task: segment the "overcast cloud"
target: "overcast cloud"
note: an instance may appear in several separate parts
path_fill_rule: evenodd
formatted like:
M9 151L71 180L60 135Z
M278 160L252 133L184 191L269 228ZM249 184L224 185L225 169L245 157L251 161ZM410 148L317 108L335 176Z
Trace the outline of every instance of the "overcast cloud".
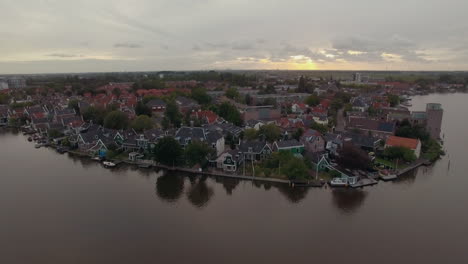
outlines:
M254 1L240 0L83 0L79 1L59 0L1 0L0 5L2 12L0 19L0 73L38 73L61 72L174 70L245 69L305 69L392 70L468 70L468 0L396 0L390 1L368 0L258 0Z

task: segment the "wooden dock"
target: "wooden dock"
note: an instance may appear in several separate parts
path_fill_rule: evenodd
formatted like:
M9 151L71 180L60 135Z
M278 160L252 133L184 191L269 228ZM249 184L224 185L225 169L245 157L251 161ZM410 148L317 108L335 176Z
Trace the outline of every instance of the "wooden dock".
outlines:
M349 186L353 188L358 188L367 186L371 186L377 184L378 182L377 180L368 178L362 178L356 183Z

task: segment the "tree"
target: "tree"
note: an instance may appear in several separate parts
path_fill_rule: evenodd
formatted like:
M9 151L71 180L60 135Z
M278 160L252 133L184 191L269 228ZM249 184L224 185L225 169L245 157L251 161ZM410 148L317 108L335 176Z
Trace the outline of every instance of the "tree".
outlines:
M68 108L73 109L74 109L77 114L81 113L80 112L79 103L79 101L75 99L68 101Z
M106 112L103 108L99 108L91 106L90 105L83 113L83 119L87 121L92 121L93 123L102 125L104 122L104 118L106 114Z
M315 106L319 104L320 104L320 98L318 96L314 95L311 95L305 99L305 103L310 106Z
M178 107L174 101L171 101L167 103L166 107L165 116L170 123L175 127L180 127L183 117L178 108Z
M269 142L273 142L280 139L281 137L281 130L274 124L269 124L262 126L259 131L259 134L264 136L267 141Z
M153 154L157 161L161 163L166 165L173 166L178 165L183 154L182 148L178 142L172 137L165 137L160 139L153 150Z
M194 88L191 93L192 98L202 105L206 105L210 103L211 101L211 97L207 94L206 89L202 88Z
M299 128L293 133L292 137L297 140L299 141L304 132L305 131L301 128Z
M293 157L283 165L282 166L282 172L287 178L291 180L298 179L304 179L308 178L308 169L303 160L299 158Z
M112 90L112 94L116 96L118 98L119 98L122 92L121 92L120 88L117 87Z
M49 137L50 138L55 139L53 138L58 138L64 135L60 131L56 129L49 129L47 133Z
M9 100L9 96L6 94L0 94L0 104L8 104Z
M111 129L125 129L128 127L129 123L128 117L125 113L115 110L117 111L112 111L107 114L104 119L104 127Z
M238 126L242 125L243 121L240 113L235 106L231 104L228 102L224 102L215 109L217 114L221 117L228 121L233 123Z
M131 126L135 131L140 132L150 129L154 127L154 121L149 116L145 115L140 115L132 121Z
M251 95L247 93L245 96L245 104L247 105L251 105L252 103L252 99Z
M339 156L337 160L337 161L339 165L345 168L354 169L362 169L364 170L369 168L371 164L371 161L369 157L366 152L358 148L351 144L345 144L341 150L340 149Z
M388 159L393 160L403 160L409 162L416 160L416 157L414 153L411 149L399 146L392 146L394 147L389 147L385 148L383 155Z
M135 111L136 115L145 115L150 116L152 115L152 111L151 111L150 107L146 106L143 102L139 101L135 107Z
M389 103L391 107L393 107L397 106L400 102L400 97L396 95L390 94L387 95L387 100Z
M231 99L232 99L236 100L235 99L239 98L239 93L237 89L232 87L230 88L228 88L225 93L225 96Z
M306 80L305 80L304 76L302 76L299 78L298 89L297 88L298 92L306 92L307 90L306 84Z
M324 134L328 132L328 127L324 125L316 123L317 122L312 122L312 125L311 123L310 128L315 130L321 133L322 134Z
M256 130L252 128L250 129L245 129L244 132L244 139L247 140L255 140L257 138L258 134Z
M185 158L187 162L190 166L192 166L196 164L205 165L207 160L208 159L206 159L208 155L213 153L215 149L213 149L205 143L203 142L194 141L188 145L185 151Z

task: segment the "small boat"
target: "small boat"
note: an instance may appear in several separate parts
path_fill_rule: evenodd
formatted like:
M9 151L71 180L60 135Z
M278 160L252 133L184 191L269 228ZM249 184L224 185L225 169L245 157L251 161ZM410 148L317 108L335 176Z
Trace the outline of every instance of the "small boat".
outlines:
M105 167L114 167L117 165L115 163L107 161L104 161L103 164Z
M379 173L380 178L385 181L389 181L397 179L397 175L388 170L380 170Z
M92 160L97 161L101 161L101 158L97 156L95 157L93 157Z
M35 146L35 148L39 148L43 146L44 145L40 143L36 143Z
M344 187L348 186L348 182L347 179L339 178L336 178L332 179L329 183L329 185L332 187Z
M57 147L57 152L61 154L63 154L67 152L68 151L64 148L59 147L58 149Z
M33 140L32 137L28 137L27 141L28 140L30 142L34 141Z

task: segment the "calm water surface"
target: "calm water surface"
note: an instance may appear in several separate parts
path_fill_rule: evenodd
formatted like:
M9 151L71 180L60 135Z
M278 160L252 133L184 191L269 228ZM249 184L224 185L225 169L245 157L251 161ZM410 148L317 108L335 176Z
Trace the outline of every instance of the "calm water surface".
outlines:
M184 177L180 175L163 175L152 170L140 171L130 168L108 170L94 162L58 154L46 148L37 149L20 134L0 131L0 263L245 263L386 263L468 263L468 144L468 95L464 94L422 96L413 99L414 110L423 110L426 102L441 102L445 110L443 126L447 156L430 168L422 168L393 183L380 183L374 187L349 191L325 189L291 190L286 187L210 178Z

